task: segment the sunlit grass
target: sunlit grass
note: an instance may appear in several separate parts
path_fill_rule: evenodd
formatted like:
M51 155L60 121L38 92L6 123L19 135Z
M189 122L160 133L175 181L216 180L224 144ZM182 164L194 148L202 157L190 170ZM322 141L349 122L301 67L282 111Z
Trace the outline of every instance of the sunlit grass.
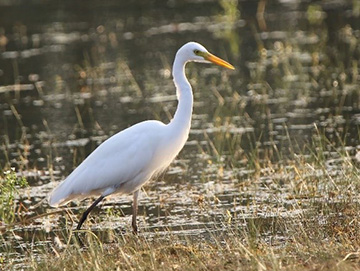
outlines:
M307 270L321 269L334 270L353 270L359 262L359 254L357 250L359 243L359 231L358 204L357 197L349 187L358 177L357 170L345 168L339 179L331 180L330 176L321 177L314 175L314 171L321 170L314 164L303 164L304 168L295 164L286 173L293 173L293 179L284 179L284 183L292 188L287 197L287 207L292 216L275 215L271 212L261 211L262 207L257 207L260 213L252 218L243 219L239 213L235 219L231 213L223 218L223 222L216 228L209 227L205 235L197 237L187 237L167 232L166 236L148 235L133 236L128 234L124 235L114 235L111 243L104 243L93 235L89 233L86 248L80 248L75 243L75 239L70 242L67 247L61 249L54 243L49 251L43 252L52 255L46 261L34 262L30 263L32 270L63 270L69 268L80 270L212 270L226 269L231 270L237 269L246 270L292 270L296 269ZM330 185L332 189L318 189L318 187ZM272 175L282 172L286 169L281 169L272 173Z
M31 250L27 250L28 255L26 263L30 270L206 270L312 270L316 269L337 270L354 270L359 263L360 255L357 248L360 244L359 233L360 222L359 217L359 171L354 149L343 146L336 146L327 140L319 130L315 130L313 144L308 146L306 153L298 153L292 161L272 162L261 157L261 153L254 151L253 155L246 154L253 164L258 164L246 177L238 178L235 173L232 177L235 186L239 189L240 195L250 194L250 202L246 204L237 203L241 208L237 210L236 205L224 211L220 222L208 227L197 236L177 234L170 229L160 234L144 232L138 236L116 230L106 229L104 234L95 234L90 231L83 232L85 247L79 247L73 231L41 236L36 238L51 241L33 255ZM208 213L213 207L213 200L204 197L201 210ZM224 161L216 160L216 167L218 171L224 170ZM3 267L11 271L11 265L7 265L4 259ZM112 217L115 213L109 210L108 215ZM217 182L221 182L222 175L220 173ZM93 225L100 222L96 219Z

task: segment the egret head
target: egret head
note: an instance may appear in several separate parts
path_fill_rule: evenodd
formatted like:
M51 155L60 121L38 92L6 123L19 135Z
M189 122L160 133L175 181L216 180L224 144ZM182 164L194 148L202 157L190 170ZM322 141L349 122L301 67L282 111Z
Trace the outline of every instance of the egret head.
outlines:
M180 48L177 54L180 54L185 58L186 62L190 61L194 62L211 63L230 69L235 69L232 65L210 53L205 47L198 43L194 42L188 42Z

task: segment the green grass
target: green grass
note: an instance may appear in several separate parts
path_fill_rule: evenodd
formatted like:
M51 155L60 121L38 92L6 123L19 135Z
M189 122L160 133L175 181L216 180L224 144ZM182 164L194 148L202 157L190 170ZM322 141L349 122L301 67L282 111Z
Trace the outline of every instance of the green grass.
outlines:
M28 185L26 179L23 177L18 177L15 172L15 168L12 168L3 172L0 176L0 224L1 226L12 223L15 219L17 215L16 213L18 208L16 200L19 196L19 189Z

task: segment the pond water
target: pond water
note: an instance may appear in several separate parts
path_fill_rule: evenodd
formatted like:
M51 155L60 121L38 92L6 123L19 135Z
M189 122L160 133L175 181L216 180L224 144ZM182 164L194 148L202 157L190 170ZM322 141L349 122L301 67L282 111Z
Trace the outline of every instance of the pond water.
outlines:
M72 1L1 1L0 6L0 168L14 167L17 173L27 178L30 187L23 190L19 200L26 211L23 216L34 216L55 210L47 206L46 195L104 140L118 131L144 120L156 119L168 122L176 108L176 96L171 77L171 65L177 49L187 41L194 40L204 44L210 51L233 64L237 70L229 71L203 64L188 64L187 73L194 90L194 114L189 139L184 149L164 175L144 187L140 204L139 226L145 235L167 235L169 231L181 235L203 237L222 228L245 225L251 220L261 220L263 225L270 219L298 216L299 210L291 210L293 198L289 195L290 187L283 183L294 176L292 171L280 175L253 177L256 172L265 173L273 170L268 164L287 164L299 156L307 157L320 134L335 146L345 146L353 156L359 144L360 104L359 90L360 30L360 4L356 1L311 2L294 0L258 1L88 1L86 5ZM0 248L0 254L19 268L23 265L23 255L37 247L52 245L55 236L65 238L83 210L92 201L84 201L79 204L70 204L64 212L39 218L24 226L18 226L3 235L4 244ZM90 229L99 234L109 228L130 233L131 196L109 198L94 215ZM340 156L328 150L329 169L336 171ZM270 234L271 228L264 225L263 235Z

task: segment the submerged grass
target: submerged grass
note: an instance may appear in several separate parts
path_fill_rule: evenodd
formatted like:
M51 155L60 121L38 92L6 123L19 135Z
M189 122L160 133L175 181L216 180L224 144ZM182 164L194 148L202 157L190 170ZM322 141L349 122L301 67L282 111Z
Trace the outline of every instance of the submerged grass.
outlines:
M95 238L90 238L87 248L80 248L75 245L71 245L62 251L54 247L45 261L39 263L30 262L31 270L192 270L354 270L358 268L360 254L358 250L359 242L358 227L359 229L358 206L349 202L344 202L337 204L323 206L314 212L291 219L273 219L271 229L276 234L282 231L284 240L270 240L261 233L261 226L254 223L249 223L245 226L225 225L220 229L220 233L209 233L206 239L200 241L196 238L181 237L170 232L167 238L155 236L151 239L141 236L121 236L112 243L108 244L103 244ZM319 219L319 214L329 211L330 215L323 219ZM344 214L343 220L334 214L340 212Z
M344 147L329 146L329 141L317 134L318 139L311 148L313 153L299 156L292 161L272 164L269 160L266 165L254 156L252 162L261 164L261 168L252 172L244 181L236 184L241 196L244 189L256 194L262 189L268 191L261 203L254 194L251 202L243 205L242 211L236 211L235 205L225 211L220 223L211 224L198 235L186 235L170 230L159 233L144 232L137 236L109 231L111 242L106 242L96 234L88 233L84 247L79 247L73 235L69 232L67 238L56 236L42 253L41 257L46 260L37 261L29 255L27 265L30 270L203 270L358 270L360 262L360 215L359 190L360 190L358 162L354 157L354 150ZM211 204L203 204L202 210L207 213L215 207ZM338 157L332 160L327 159L331 152L331 157ZM272 198L266 199L270 194Z

